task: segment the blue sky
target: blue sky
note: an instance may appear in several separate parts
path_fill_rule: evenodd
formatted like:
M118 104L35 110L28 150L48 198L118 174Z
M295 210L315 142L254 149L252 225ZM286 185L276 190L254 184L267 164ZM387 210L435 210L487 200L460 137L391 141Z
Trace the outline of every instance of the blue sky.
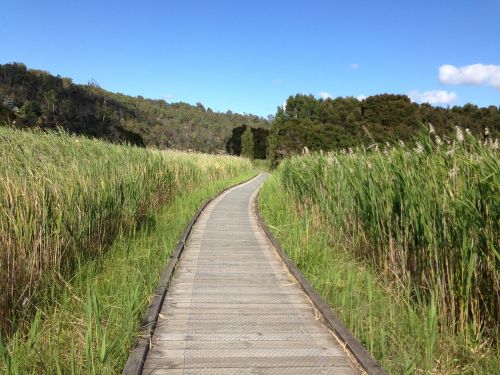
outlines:
M472 102L481 106L500 105L500 0L454 1L244 1L87 1L34 1L2 0L0 7L0 63L23 62L28 66L73 78L76 83L85 83L94 78L103 88L132 95L202 104L216 110L252 113L265 116L274 113L290 94L301 93L328 96L365 96L380 93L410 93L415 100L444 105Z

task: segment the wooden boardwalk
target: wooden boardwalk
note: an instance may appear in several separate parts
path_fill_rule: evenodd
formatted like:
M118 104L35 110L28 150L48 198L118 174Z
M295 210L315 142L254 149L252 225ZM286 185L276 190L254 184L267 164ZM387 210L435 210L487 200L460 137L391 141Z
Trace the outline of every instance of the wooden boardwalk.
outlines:
M193 229L175 272L162 308L143 370L143 374L236 374L357 374L362 373L334 336L318 317L309 300L289 274L283 263L271 246L254 215L252 207L253 199L265 177L261 174L258 178L225 192L210 204L203 211Z

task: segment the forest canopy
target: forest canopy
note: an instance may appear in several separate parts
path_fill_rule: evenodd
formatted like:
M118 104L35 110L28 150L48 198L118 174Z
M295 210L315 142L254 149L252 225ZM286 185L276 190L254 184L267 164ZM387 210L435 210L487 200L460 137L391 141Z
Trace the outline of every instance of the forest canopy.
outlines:
M311 95L298 94L289 97L285 105L278 108L270 131L268 154L274 164L287 155L301 152L306 146L310 151L329 150L389 142L410 141L422 130L422 126L431 123L439 136L446 138L454 132L456 126L469 130L477 136L482 136L487 127L492 138L500 137L500 107L492 106L481 108L473 104L446 108L414 103L405 95L386 94L371 96L361 100L351 97L329 99L318 99Z

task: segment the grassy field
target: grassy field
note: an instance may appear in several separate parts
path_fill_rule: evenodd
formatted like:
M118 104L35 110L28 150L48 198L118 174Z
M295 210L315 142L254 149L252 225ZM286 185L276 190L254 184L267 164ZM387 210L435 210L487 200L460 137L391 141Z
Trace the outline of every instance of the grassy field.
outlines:
M141 315L171 251L185 226L201 203L225 187L251 177L255 172L251 162L241 158L155 151L108 144L104 142L58 134L37 134L0 128L0 286L0 315L3 337L0 341L0 371L14 374L39 373L85 373L104 374L120 372L138 329Z
M284 160L261 191L260 202L265 219L272 226L286 251L349 327L390 373L499 374L500 356L498 340L500 277L499 237L500 197L500 166L496 145L492 143L485 145L459 130L455 141L445 144L431 133L425 135L415 149L404 146L377 151L349 150L337 153L306 155Z

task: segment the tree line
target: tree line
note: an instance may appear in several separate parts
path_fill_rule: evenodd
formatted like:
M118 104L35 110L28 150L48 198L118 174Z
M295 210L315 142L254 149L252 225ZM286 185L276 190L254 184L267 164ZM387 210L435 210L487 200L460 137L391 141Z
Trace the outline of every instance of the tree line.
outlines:
M274 165L288 155L301 152L306 146L310 151L321 150L326 151L330 150L389 142L410 141L421 131L423 124L431 123L436 130L437 134L445 139L454 132L456 126L469 130L477 136L482 136L487 127L490 137L496 138L500 136L500 106L492 106L481 108L473 104L448 108L434 107L428 104L412 103L408 96L387 94L377 95L361 100L352 97L329 99L318 99L311 95L298 94L289 97L284 107L279 107L272 123L268 143L268 155Z
M74 84L70 78L54 76L45 71L29 69L22 63L0 64L0 125L5 124L22 128L54 129L60 127L71 133L100 138L114 142L124 142L140 146L240 155L243 151L249 157L260 159L269 158L274 166L284 157L301 151L306 147L310 150L329 150L388 142L409 141L419 132L423 124L432 123L439 135L445 138L453 132L457 125L479 136L488 127L491 137L497 138L500 134L500 107L492 106L481 108L472 104L445 108L413 103L406 95L379 94L362 100L351 97L330 99L318 99L311 95L297 94L288 98L285 106L278 108L276 114L267 119L249 114L226 113L216 112L200 103L193 105L185 103L168 103L164 100L130 96L106 91L93 80L86 84ZM241 140L247 129L246 137Z

